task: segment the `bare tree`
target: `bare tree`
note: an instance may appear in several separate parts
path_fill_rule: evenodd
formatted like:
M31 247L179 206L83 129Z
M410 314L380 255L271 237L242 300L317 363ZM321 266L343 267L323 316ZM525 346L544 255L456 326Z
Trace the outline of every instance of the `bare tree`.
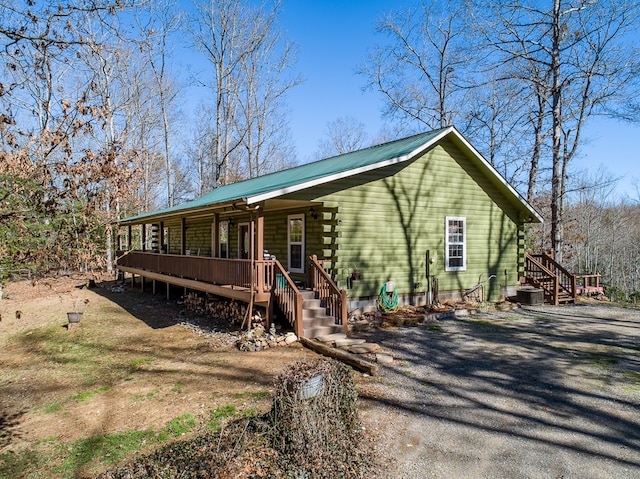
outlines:
M367 139L367 133L364 123L350 116L336 118L327 124L325 135L319 142L319 147L316 156L322 158L348 153L363 148Z
M178 91L173 84L169 70L170 45L174 35L183 24L183 16L176 2L169 0L155 0L148 4L148 8L144 10L139 10L136 16L138 28L142 35L137 41L145 55L154 80L162 126L162 136L167 204L170 207L174 205L174 188L172 176L174 173L171 144L171 111L175 103Z
M250 53L254 47L253 40L250 36L251 26L245 14L246 6L234 0L210 0L196 5L196 14L191 20L191 33L195 45L203 54L213 69L212 78L202 80L203 85L211 89L214 96L214 124L215 152L213 169L214 186L227 183L229 178L228 160L233 151L241 145L242 139L235 134L234 126L238 112L239 92L239 79L242 58Z
M239 127L247 130L246 135L242 135L246 158L247 177L256 177L284 166L279 162L270 160L280 157L282 153L290 153L291 148L288 139L288 123L283 111L285 97L289 90L301 83L301 77L292 71L295 60L295 51L291 43L286 41L277 27L277 17L279 13L279 3L275 3L271 8L255 12L251 36L254 40L255 46L242 60L241 75L242 95L240 106L242 113Z
M533 121L537 147L546 138L551 138L551 242L558 259L562 261L565 194L570 163L581 145L583 125L592 115L610 114L625 104L627 95L638 88L635 80L640 68L635 47L624 43L625 38L638 24L639 4L635 2L602 1L594 2L554 0L551 5L541 7L538 2L522 2L515 4L481 4L487 8L490 18L485 29L489 41L500 57L503 64L509 65L514 78L531 85L528 91L535 94L540 107ZM535 184L538 157L534 150L530 175L530 192Z
M285 151L290 154L287 123L282 113L286 93L302 80L291 73L295 55L291 45L284 41L276 25L280 5L278 1L255 7L247 3L230 0L212 0L197 5L197 12L191 23L191 31L195 46L202 52L212 68L211 79L204 78L200 82L211 89L214 97L212 138L210 142L215 148L212 167L214 171L212 186L262 174L277 168L274 158L281 159Z
M470 52L465 25L467 15L464 3L452 0L445 2L432 2L424 1L417 7L386 16L379 24L378 31L389 38L389 42L374 49L366 65L360 72L367 80L367 87L380 91L386 100L387 106L385 112L390 117L419 123L433 129L450 125L459 119L471 67Z

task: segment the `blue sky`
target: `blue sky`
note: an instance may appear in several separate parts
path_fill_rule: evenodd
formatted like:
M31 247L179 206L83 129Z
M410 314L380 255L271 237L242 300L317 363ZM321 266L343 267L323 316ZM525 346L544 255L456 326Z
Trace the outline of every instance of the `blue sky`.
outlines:
M393 7L394 2L357 0L353 1L340 1L322 0L316 1L284 0L281 23L286 33L298 46L298 68L306 81L291 92L289 103L291 107L291 127L301 161L309 161L318 148L318 142L325 132L327 123L340 117L351 116L367 124L369 136L375 136L381 125L380 111L381 107L379 95L372 91L362 92L364 79L355 73L358 66L364 63L368 50L375 42L374 30L376 22L384 13Z

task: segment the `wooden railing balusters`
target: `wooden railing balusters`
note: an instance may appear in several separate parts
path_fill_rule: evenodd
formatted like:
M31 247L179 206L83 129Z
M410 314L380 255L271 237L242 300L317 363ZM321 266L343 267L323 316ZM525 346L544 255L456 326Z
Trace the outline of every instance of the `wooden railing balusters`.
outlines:
M316 255L310 256L311 272L310 276L311 280L310 288L317 293L319 298L324 301L329 316L334 317L336 324L340 324L346 334L348 325L347 320L347 296L345 290L340 290L319 261Z
M280 308L287 318L288 322L293 327L297 337L304 336L302 316L302 309L303 297L297 287L278 260L270 260L273 265L273 273L271 285L272 289L272 294L279 304Z

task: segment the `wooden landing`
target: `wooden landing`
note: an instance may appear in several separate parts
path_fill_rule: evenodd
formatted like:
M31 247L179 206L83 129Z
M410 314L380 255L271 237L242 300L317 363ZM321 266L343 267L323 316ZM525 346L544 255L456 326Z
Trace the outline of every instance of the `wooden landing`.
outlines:
M579 286L576 288L578 296L579 295L604 295L605 293L604 287L600 286Z

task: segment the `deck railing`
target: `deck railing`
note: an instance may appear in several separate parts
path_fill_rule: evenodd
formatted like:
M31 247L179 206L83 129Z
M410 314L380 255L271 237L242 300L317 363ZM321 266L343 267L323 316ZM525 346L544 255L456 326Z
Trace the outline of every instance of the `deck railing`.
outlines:
M544 267L550 271L558 278L559 288L574 299L577 297L577 281L576 276L568 271L552 257L544 253L539 254L531 255L541 263Z
M559 289L559 282L557 276L538 260L537 255L526 254L526 279L536 286L543 289L547 298L553 303L557 305L558 303Z
M153 253L147 252L131 251L119 257L116 263L119 265L177 277L186 278L207 283L242 288L251 288L253 279L253 290L260 293L270 291L275 277L275 262L271 260L261 260L253 262L256 268L252 276L252 262L247 259L233 259Z
M295 334L299 337L304 336L302 315L303 297L297 287L279 261L273 259L274 271L272 286L272 293L275 297L280 308L285 315L289 323L294 329Z
M581 294L604 294L604 287L600 283L600 274L577 274L576 277L576 284L577 292Z
M327 308L327 314L335 319L335 323L341 325L346 333L347 327L347 296L345 290L340 290L319 261L316 255L310 256L310 266L309 277L311 289L318 294L318 298L322 300L322 304Z

